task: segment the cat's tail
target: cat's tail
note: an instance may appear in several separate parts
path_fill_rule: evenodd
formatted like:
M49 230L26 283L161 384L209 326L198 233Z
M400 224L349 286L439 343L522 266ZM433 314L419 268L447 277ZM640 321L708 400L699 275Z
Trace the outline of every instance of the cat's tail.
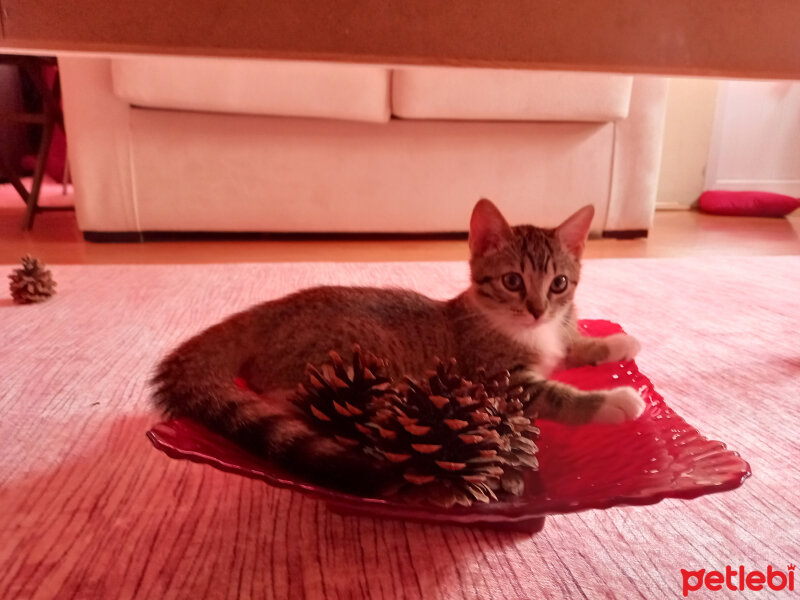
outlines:
M302 475L314 482L350 492L365 494L378 493L385 483L385 473L360 451L344 446L320 429L318 425L288 399L288 393L258 394L235 383L236 372L225 355L224 348L215 345L213 358L208 356L208 336L205 340L192 339L171 353L158 365L151 383L154 387L153 404L170 418L190 418L242 445L255 453L268 456L283 468Z

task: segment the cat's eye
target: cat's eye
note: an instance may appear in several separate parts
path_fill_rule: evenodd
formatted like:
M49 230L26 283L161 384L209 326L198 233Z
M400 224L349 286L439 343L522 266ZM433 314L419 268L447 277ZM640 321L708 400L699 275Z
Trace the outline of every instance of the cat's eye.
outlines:
M503 285L510 291L517 292L523 289L523 281L522 277L519 273L511 272L503 275L502 280Z
M563 293L567 289L569 281L565 275L558 275L552 280L550 287L550 292L557 294Z

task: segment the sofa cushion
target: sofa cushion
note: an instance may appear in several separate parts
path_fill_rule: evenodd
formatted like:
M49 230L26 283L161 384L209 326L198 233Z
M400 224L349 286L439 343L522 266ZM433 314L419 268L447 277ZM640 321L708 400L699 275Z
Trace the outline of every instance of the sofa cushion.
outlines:
M385 68L365 65L209 58L163 57L130 57L112 59L112 75L115 94L136 107L247 114L306 117L318 117L365 121L385 122L390 118L389 101L389 71Z
M392 111L397 117L415 119L562 121L606 122L625 118L628 114L633 76L611 74L439 67L415 67L394 70L392 77Z

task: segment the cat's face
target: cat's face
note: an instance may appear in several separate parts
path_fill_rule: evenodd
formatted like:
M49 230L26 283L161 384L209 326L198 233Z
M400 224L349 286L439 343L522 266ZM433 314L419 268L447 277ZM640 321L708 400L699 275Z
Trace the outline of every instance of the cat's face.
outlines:
M509 226L497 208L487 200L481 200L474 209L470 227L470 238L472 285L473 296L481 309L493 320L506 329L531 328L563 317L571 305L580 275L580 259L594 212L591 206L584 207L555 229L544 229L532 226Z

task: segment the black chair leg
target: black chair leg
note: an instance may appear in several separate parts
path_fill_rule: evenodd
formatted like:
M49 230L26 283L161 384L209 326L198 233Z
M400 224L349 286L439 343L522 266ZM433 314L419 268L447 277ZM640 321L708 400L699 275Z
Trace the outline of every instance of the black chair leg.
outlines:
M32 227L33 223L38 207L38 203L41 186L46 168L47 159L54 132L55 120L49 114L44 125L35 167L31 189L28 195L26 212L23 223L23 231L29 231Z
M24 186L21 180L13 167L11 162L3 152L0 152L0 172L7 176L11 184L26 203L27 203L28 191Z

